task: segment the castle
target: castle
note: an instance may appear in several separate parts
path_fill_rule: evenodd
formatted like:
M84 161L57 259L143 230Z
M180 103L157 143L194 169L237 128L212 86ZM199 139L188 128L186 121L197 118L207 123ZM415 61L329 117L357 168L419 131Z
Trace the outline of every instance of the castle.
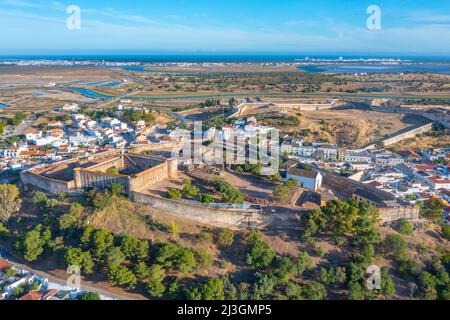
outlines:
M164 159L157 157L153 157L119 151L93 155L86 157L81 157L59 162L53 164L40 166L21 172L21 180L23 184L30 185L51 193L57 193L78 194L92 188L101 190L109 188L115 183L119 183L123 185L125 193L129 195L134 191L142 191L155 184L167 179L176 179L178 175L178 161L175 159Z

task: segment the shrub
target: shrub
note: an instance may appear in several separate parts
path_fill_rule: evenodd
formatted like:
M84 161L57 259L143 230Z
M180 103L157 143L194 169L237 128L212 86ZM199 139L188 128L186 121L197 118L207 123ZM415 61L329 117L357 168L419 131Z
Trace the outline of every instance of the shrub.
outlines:
M203 193L198 195L198 200L203 203L208 204L212 203L214 202L214 198L210 195L206 194L204 194Z
M169 188L166 195L166 198L173 200L177 200L182 198L182 194L181 193L178 189L174 188Z
M410 235L412 234L414 230L413 226L409 221L405 219L401 219L397 228L397 231L402 234L405 235Z
M450 240L450 226L448 225L443 225L442 228L442 232L444 237L448 240Z
M218 245L223 247L230 246L234 241L234 235L235 237L234 231L233 231L229 229L220 229L217 236L217 243Z
M197 253L198 264L203 267L209 267L213 265L214 261L213 257L204 249L200 249Z
M198 238L201 240L206 242L211 243L213 242L213 237L212 233L205 230L203 230L198 234Z
M183 181L183 190L184 194L188 197L194 198L197 197L200 191L197 187L192 185L192 181L187 179Z

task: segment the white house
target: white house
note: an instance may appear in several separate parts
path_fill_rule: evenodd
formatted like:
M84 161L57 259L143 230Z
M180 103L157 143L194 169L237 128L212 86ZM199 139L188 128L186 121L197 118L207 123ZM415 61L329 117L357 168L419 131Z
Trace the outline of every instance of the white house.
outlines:
M311 189L309 190L317 191L321 188L322 184L322 179L323 179L322 175L318 172L313 171L309 171L293 167L289 169L286 176L287 180L293 179L297 181L302 188Z
M79 110L79 108L78 104L74 103L70 104L65 104L62 108L62 110L67 111L73 111L75 112Z
M445 189L449 190L450 188L450 180L446 179L434 178L433 179L429 179L431 186L433 190L445 190Z
M42 137L42 131L34 131L36 132L27 133L26 135L26 139L30 141L36 141L34 140L38 139Z
M371 166L371 164L367 162L354 162L350 164L350 167L354 170L366 170L370 168Z

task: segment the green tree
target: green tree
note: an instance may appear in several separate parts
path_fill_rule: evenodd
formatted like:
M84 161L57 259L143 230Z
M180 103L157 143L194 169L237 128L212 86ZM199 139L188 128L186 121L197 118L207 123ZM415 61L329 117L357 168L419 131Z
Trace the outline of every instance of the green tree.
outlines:
M48 247L50 245L51 237L51 231L47 228L45 228L41 225L37 225L36 228L26 233L15 241L14 248L18 251L22 253L26 261L32 262L37 260L41 256L47 246Z
M93 273L93 269L95 265L91 256L89 252L84 252L79 248L71 248L66 251L65 257L65 261L68 266L77 266L81 269L82 269L85 274L91 274Z
M358 219L359 213L359 208L355 205L337 200L333 200L328 202L327 204L322 210L327 217L330 222L331 226L331 231L335 233L343 235L343 234L352 233L357 230L356 223Z
M222 202L226 203L235 204L243 204L245 199L244 200L244 195L238 190L232 186L222 178L215 178L211 183L211 184L214 188L216 192L220 194Z
M256 268L261 268L268 267L272 262L275 256L275 254L268 244L264 241L260 232L256 230L252 230L248 237L247 241L248 245L246 258L247 264L248 264Z
M150 296L157 297L162 297L166 289L163 283L164 280L166 275L164 270L162 266L155 264L150 267L148 280L146 285L147 291L147 292Z
M201 300L212 301L223 300L225 299L224 288L224 283L223 279L218 278L216 279L211 279L207 281L207 282L203 284L190 289L187 295L188 300Z
M4 225L1 221L0 224L0 238L3 235L8 235L9 233L9 229L5 226Z
M311 256L305 251L305 252L300 253L298 257L296 262L297 274L299 276L301 276L305 271L313 269L315 265L314 266L314 262Z
M440 199L433 197L428 200L424 202L421 208L421 214L426 218L433 220L441 220L442 218L442 212L445 206L443 202Z
M408 245L406 241L399 235L388 235L385 240L384 243L384 248L386 253L394 255L398 260L405 260L407 257L407 251Z
M302 295L305 299L310 300L321 300L325 299L327 295L327 291L324 285L320 283L312 281L302 287Z
M137 283L137 279L136 277L130 269L123 265L119 264L113 264L108 267L108 278L109 282L113 285L124 286L129 289L133 289L135 288Z
M186 248L181 251L181 252L178 257L177 262L177 268L180 272L189 273L194 271L197 265L197 263L195 255L193 251Z
M141 261L135 265L134 272L137 278L142 280L148 277L150 273L150 270L145 262Z
M108 252L113 246L114 237L109 231L102 229L98 229L93 232L92 236L91 245L94 258L99 262L105 262L105 257Z
M120 248L121 247L111 247L106 254L106 262L107 266L116 264L120 264L125 260L125 256L122 252Z
M364 300L366 297L366 291L365 289L360 283L356 282L349 282L348 287L348 299L351 300Z
M71 206L69 213L63 215L59 217L58 222L60 230L74 229L80 227L82 224L82 218L81 220L82 214L84 209L81 204L77 203L73 203Z
M124 254L126 258L132 258L140 261L144 260L148 258L149 247L149 243L145 240L141 240L133 236L129 235L124 235L121 240L121 249Z
M22 200L19 198L20 193L19 189L15 185L7 184L0 184L0 222L7 224L12 215L16 214L20 209Z
M435 300L438 298L438 294L436 286L437 286L437 280L435 276L428 272L424 272L420 275L419 282L419 293L420 297L426 300Z
M98 293L89 292L85 292L87 293L82 293L78 298L77 300L85 300L83 301L90 300L96 300L98 301L102 299Z
M410 259L406 259L403 261L401 261L396 271L401 277L406 278L416 277L420 272L420 268L419 267L415 261Z
M324 214L321 209L316 209L302 215L301 218L302 222L304 226L304 231L303 233L306 238L310 238L314 236L326 228L328 221L327 217Z
M389 273L387 268L382 268L381 273L381 292L384 296L389 297L391 297L395 295L396 291L395 285L393 280Z
M187 248L171 243L167 243L162 245L159 249L155 260L159 264L163 266L171 269L177 271L188 273L196 269L197 263L194 252Z
M288 299L294 300L298 301L303 299L302 292L302 287L294 282L293 281L289 281L285 286L284 289L286 295Z

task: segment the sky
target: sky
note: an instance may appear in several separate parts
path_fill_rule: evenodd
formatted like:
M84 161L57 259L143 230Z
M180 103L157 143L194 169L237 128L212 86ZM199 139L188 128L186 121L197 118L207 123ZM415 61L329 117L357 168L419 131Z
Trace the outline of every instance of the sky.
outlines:
M308 0L153 0L80 0L60 1L34 0L0 0L0 55L23 54L60 54L173 53L360 53L413 55L418 54L450 56L450 0ZM377 5L381 11L381 30L372 30L367 27L368 14L367 10L370 5ZM80 7L80 29L69 29L66 22L71 16L66 10L71 4Z

